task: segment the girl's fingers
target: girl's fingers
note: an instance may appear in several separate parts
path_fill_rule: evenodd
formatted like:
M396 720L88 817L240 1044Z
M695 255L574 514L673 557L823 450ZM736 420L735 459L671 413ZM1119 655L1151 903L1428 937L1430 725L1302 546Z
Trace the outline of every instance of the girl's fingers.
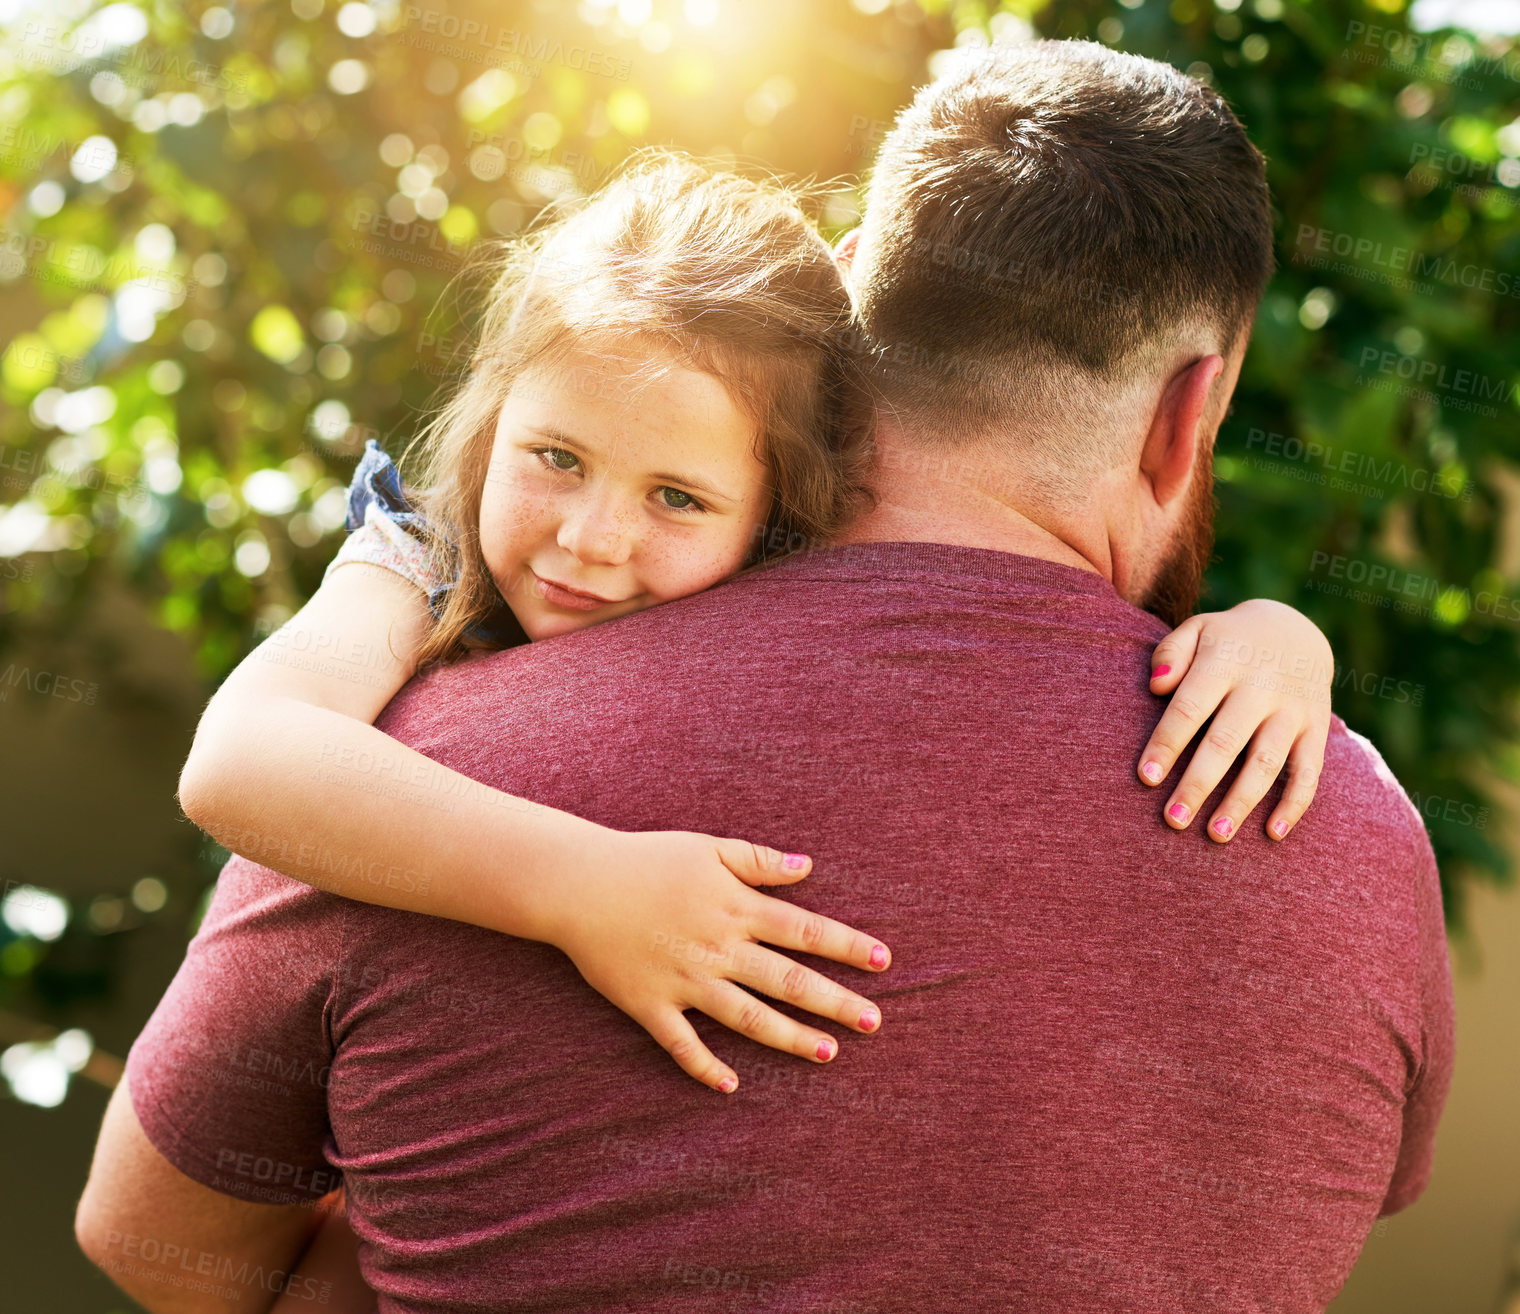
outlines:
M1142 752L1137 770L1140 777L1147 784L1159 784L1170 772L1180 755L1233 687L1228 680L1208 673L1204 666L1195 664L1175 693Z
M714 1089L730 1094L738 1086L737 1077L733 1070L718 1060L704 1044L682 1012L676 1006L669 1006L653 1018L634 1017L689 1076Z
M716 838L718 858L728 870L740 880L751 886L774 884L792 883L805 877L811 871L811 859L806 854L784 853L770 847L736 839Z
M1165 805L1164 813L1167 823L1177 829L1186 828L1196 816L1197 811L1251 741L1266 718L1266 712L1257 701L1234 694L1225 699L1196 750L1177 788Z
M1282 797L1268 819L1267 834L1275 840L1282 840L1299 821L1315 795L1328 735L1328 726L1316 727L1299 738L1288 756L1288 781Z
M870 1001L813 970L765 947L756 945L742 956L734 971L727 974L731 979L814 1014L831 1019L860 1032L875 1033L881 1026L881 1011Z
M1153 694L1168 694L1177 687L1194 661L1205 617L1195 616L1186 621L1158 644L1152 655L1150 689Z
M834 920L798 907L783 900L757 894L748 930L754 939L781 948L805 952L866 970L884 970L891 962L890 950L879 941Z
M1236 834L1252 811L1276 781L1301 732L1295 720L1280 713L1269 718L1256 733L1249 752L1234 782L1208 824L1209 838L1226 843Z
M766 1046L820 1063L830 1061L838 1051L838 1043L825 1033L797 1022L727 980L713 982L708 988L697 993L691 1004L722 1024L741 1034Z

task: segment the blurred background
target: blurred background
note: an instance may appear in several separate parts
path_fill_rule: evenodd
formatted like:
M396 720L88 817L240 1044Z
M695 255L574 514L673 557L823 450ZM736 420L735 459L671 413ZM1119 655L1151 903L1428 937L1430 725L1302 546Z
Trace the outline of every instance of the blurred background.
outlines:
M223 5L0 0L0 1057L0 1307L19 1310L122 1311L130 1305L76 1253L70 1223L104 1103L127 1049L175 969L224 855L179 814L173 790L200 709L218 680L311 594L342 533L345 485L367 437L397 450L463 365L484 245L519 232L547 202L590 190L635 147L660 142L817 182L819 225L833 237L856 222L860 178L895 113L955 47L1041 35L1087 38L1172 63L1220 89L1268 158L1280 260L1216 454L1221 510L1209 605L1273 596L1307 611L1333 639L1336 712L1377 743L1422 810L1441 864L1457 989L1459 1059L1429 1189L1416 1207L1376 1225L1336 1314L1520 1312L1520 907L1511 880L1520 827L1520 2L1511 0L704 0L456 3L452 0L251 0Z

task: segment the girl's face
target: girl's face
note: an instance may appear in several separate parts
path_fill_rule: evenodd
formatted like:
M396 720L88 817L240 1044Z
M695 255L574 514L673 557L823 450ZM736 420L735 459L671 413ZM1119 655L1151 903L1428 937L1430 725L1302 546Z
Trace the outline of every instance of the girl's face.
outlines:
M582 353L519 377L500 410L480 508L482 555L504 599L532 641L563 634L710 587L740 569L771 502L768 472L755 453L755 429L715 377L686 368L660 349L626 345L617 356ZM632 370L649 363L661 368L651 380L631 379Z

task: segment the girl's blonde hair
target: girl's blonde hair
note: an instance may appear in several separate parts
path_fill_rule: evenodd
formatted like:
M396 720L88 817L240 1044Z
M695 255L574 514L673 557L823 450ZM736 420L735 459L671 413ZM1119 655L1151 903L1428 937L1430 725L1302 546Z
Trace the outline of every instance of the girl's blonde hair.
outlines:
M864 395L849 348L850 301L827 244L805 216L798 193L774 182L753 180L677 154L641 154L590 199L506 246L480 323L466 380L421 431L406 459L418 476L409 494L427 519L433 552L456 581L421 652L421 664L453 660L513 629L480 547L479 514L498 414L515 380L527 370L552 364L576 351L629 339L652 341L689 367L717 377L757 429L757 455L768 467L773 501L744 565L752 566L828 538L872 500L865 481L869 452Z

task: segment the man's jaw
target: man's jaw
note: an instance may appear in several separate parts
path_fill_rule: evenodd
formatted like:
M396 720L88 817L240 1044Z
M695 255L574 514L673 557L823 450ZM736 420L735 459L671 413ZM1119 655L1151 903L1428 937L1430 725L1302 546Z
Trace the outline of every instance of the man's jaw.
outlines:
M1154 578L1137 604L1174 628L1196 611L1206 570L1212 556L1214 541L1215 500L1212 472L1212 451L1207 447L1194 475L1173 541Z

